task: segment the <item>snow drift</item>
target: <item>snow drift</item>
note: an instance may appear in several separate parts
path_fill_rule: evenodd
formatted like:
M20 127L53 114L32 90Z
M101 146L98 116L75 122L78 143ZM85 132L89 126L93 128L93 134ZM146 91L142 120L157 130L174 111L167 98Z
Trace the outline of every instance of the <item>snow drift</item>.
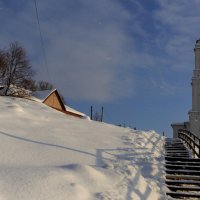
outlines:
M165 199L164 193L165 189L164 184L163 146L164 138L153 131L135 131L128 128L123 128L108 124L81 119L66 115L44 105L40 103L25 99L6 97L0 97L0 181L0 199L5 200L36 200L90 200L95 199L108 200L153 199Z

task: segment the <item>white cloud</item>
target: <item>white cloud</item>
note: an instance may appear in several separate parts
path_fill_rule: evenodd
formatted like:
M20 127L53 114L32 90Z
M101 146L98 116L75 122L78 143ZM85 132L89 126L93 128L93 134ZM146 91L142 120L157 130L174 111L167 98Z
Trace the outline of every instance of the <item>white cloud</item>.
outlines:
M133 1L135 11L129 10L118 0L68 0L50 1L40 0L38 3L38 8L41 21L42 32L45 40L45 46L50 74L55 85L67 98L79 100L109 101L134 95L137 76L135 69L143 69L151 71L156 76L155 71L159 69L161 71L166 69L184 71L193 69L193 54L192 49L200 29L197 23L199 15L198 9L199 1L185 1L180 4L180 1L156 0L159 4L160 8L153 11L148 10L140 1ZM5 46L11 41L16 40L20 41L26 47L34 66L38 73L38 78L48 80L45 68L43 62L41 46L34 7L34 3L22 1L24 5L19 11L14 8L5 7L0 13L0 22L5 25L0 36L2 42L0 47ZM142 78L146 78L148 71ZM153 82L148 83L153 87Z
M199 38L200 29L199 22L200 15L199 10L200 1L193 0L189 1L185 0L181 2L177 0L172 1L166 0L156 0L160 7L154 13L154 17L157 30L159 31L156 40L158 45L163 48L163 49L171 63L168 61L170 65L169 67L173 70L185 71L193 69L194 58L193 57L193 51L195 40Z
M40 21L44 38L47 57L50 75L56 87L61 90L64 95L70 98L75 99L102 101L108 101L114 99L132 95L133 91L133 84L132 77L126 73L127 63L130 63L129 51L125 45L129 43L130 37L124 30L124 25L129 18L129 14L120 4L115 1L109 0L94 1L88 0L73 0L65 1L60 0L59 2L55 1L38 1L38 8L41 21ZM12 12L16 14L15 18L11 18L11 15L4 13L3 17L6 18L6 33L0 37L5 39L5 45L8 41L17 40L22 42L30 53L33 63L36 67L40 79L47 79L46 71L41 63L41 57L42 53L39 41L39 36L33 2L27 4L21 13Z
M190 85L188 84L183 86L182 84L177 83L176 85L170 82L170 80L165 80L165 78L161 77L156 77L158 78L153 77L149 77L148 82L152 84L153 87L152 90L156 91L161 94L164 95L168 96L169 95L173 95L179 93L185 92L186 90L190 89Z
M132 95L132 91L133 83L126 72L127 52L125 44L126 44L128 35L123 30L123 22L129 17L125 10L116 3L110 1L99 1L95 2L87 1L77 1L77 5L81 7L71 11L67 10L70 13L65 17L64 12L62 21L51 19L41 24L44 26L45 37L48 41L47 52L50 69L51 74L56 74L52 79L55 80L56 85L61 86L62 92L72 98L85 100L106 101L126 96ZM128 81L121 81L119 77L127 77ZM121 90L118 92L120 86Z

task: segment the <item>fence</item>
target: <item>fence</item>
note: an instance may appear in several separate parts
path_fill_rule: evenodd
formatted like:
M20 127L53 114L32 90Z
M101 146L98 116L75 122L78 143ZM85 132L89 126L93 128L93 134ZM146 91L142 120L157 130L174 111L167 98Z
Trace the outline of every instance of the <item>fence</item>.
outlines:
M178 132L178 137L183 140L186 144L192 151L195 157L200 158L200 139L189 131L188 130L180 129Z

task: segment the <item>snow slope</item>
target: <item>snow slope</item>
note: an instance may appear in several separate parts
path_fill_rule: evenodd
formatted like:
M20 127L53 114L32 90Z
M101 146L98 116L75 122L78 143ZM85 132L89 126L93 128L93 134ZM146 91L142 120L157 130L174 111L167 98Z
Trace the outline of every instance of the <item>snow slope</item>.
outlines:
M66 115L50 108L43 104L29 100L6 97L0 97L0 181L0 200L89 200L95 199L108 200L166 199L164 195L165 189L164 185L163 148L164 138L155 132L134 131L127 128L122 128L112 125L85 120Z

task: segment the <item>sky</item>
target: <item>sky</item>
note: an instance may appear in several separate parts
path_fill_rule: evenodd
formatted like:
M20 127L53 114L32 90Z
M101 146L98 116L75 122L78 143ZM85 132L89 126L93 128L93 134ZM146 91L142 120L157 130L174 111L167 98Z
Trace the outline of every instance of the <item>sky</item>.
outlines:
M195 42L200 36L200 14L199 10L200 4L199 0L102 0L47 0L37 0L38 10L47 64L46 66L42 48L34 4L34 0L20 0L16 1L8 0L0 0L0 21L1 25L0 36L0 48L5 48L13 41L17 41L25 47L33 68L36 72L35 79L48 81L52 83L64 97L67 104L89 115L91 104L95 112L100 112L102 105L104 109L104 121L115 124L120 124L136 128L140 130L155 130L168 136L172 136L172 129L170 124L174 122L182 122L188 119L188 112L191 108L191 80L194 67L194 48Z

